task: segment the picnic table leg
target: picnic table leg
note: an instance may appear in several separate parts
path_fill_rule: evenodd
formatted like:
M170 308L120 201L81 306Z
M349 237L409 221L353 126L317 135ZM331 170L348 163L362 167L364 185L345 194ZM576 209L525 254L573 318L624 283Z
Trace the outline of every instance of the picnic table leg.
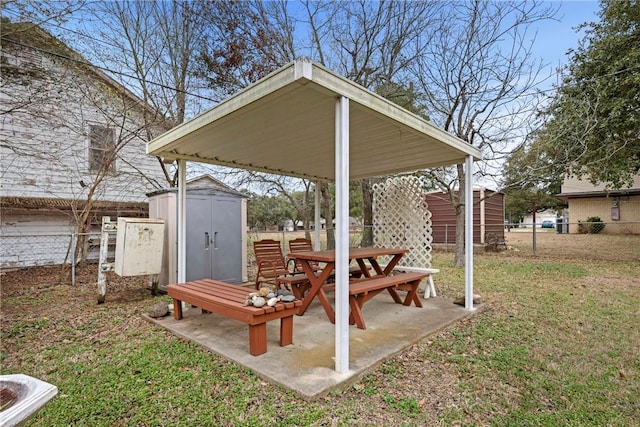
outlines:
M403 256L403 254L395 254L390 261L385 267L383 274L386 276L390 275L390 274L395 267Z
M396 291L393 287L388 287L387 290L391 296L394 301L394 302L399 304L403 302L402 301L400 297Z
M298 312L298 315L303 315L306 311L314 297L317 295L327 315L333 324L335 321L335 313L322 288L323 285L334 270L335 263L327 263L324 269L316 276L311 266L307 260L301 259L300 261L303 269L311 285L304 298L303 303Z
M177 321L182 319L182 301L179 300L174 298L173 300L174 310L174 317Z
M352 296L349 298L349 302L351 310L349 321L350 325L355 323L358 328L365 330L366 326L364 320L361 309L364 303L364 299L356 296Z
M267 331L266 322L259 324L253 325L249 325L249 339L250 355L257 356L263 354L267 352Z
M359 257L356 261L360 268L363 276L366 277L371 277L371 275L369 271L369 269L364 262L364 260L360 258Z
M372 257L369 257L368 260L372 267L375 271L377 275L389 275L385 273L379 265L376 258Z
M398 289L404 290L408 291L408 292L404 300L403 305L410 306L413 301L416 307L423 307L422 303L417 291L420 283L420 279L416 281L413 281L406 284L402 284L398 286Z
M293 315L285 317L281 317L280 330L280 346L285 346L289 345L293 343Z

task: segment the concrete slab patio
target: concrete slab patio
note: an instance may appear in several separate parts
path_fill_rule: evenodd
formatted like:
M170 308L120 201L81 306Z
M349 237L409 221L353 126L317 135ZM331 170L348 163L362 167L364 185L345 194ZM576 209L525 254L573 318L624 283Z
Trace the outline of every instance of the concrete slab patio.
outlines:
M335 371L334 325L330 323L319 302L315 300L303 316L294 316L294 344L284 347L279 346L279 321L268 322L268 353L256 357L249 355L248 325L214 314L202 314L200 309L190 308L184 311L184 318L178 322L171 316L155 319L145 315L146 319L231 361L250 369L262 378L289 389L308 400L324 395L333 390L342 388L355 382L387 358L448 325L477 313L482 305L471 312L458 305L453 304L453 300L440 297L423 299L423 308L395 304L386 292L375 297L364 306L363 311L367 329L363 330L350 326L350 371L342 375Z

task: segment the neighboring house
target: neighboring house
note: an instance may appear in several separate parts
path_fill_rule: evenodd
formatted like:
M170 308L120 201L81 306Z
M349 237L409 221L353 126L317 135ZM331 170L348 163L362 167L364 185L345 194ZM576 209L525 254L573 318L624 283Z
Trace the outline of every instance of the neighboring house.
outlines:
M147 216L148 208L146 193L168 186L161 164L155 157L146 156L145 141L167 129L166 124L160 128L157 114L132 93L85 61L82 57L45 31L32 24L14 24L3 18L2 31L0 106L0 181L1 233L4 239L0 249L0 267L19 267L69 262L70 234L77 231L99 231L102 216ZM83 257L87 255L87 242L80 242Z
M602 232L608 234L640 234L640 173L634 179L631 187L622 189L606 190L604 185L593 185L587 181L574 178L565 179L561 188L561 193L557 197L567 201L569 216L569 233L578 233L578 222L584 222L591 217L598 217L606 224Z
M473 212L473 241L477 244L486 243L488 237L494 237L500 241L504 241L504 193L482 188L474 189L473 196L474 207ZM456 223L456 213L447 193L443 192L431 192L426 195L428 208L431 213L433 243L455 243Z

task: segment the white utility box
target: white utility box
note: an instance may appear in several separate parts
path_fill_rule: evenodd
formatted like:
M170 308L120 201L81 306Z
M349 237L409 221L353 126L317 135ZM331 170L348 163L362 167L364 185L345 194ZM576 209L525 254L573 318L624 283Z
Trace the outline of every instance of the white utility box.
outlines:
M165 224L163 219L128 218L118 218L114 272L120 276L133 276L159 274L162 270L162 265L164 242L164 232Z

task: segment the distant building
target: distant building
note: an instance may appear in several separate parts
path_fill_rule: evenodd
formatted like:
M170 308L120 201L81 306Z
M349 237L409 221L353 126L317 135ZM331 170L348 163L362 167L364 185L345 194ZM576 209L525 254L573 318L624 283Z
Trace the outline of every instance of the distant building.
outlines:
M578 233L578 222L584 222L591 217L598 217L606 224L602 232L606 234L640 234L640 173L634 179L631 187L611 190L606 190L604 185L594 185L585 180L581 180L574 177L565 179L561 188L561 193L556 196L567 201L569 217L569 233Z
M474 190L473 195L474 204L473 211L473 239L474 243L481 244L485 243L490 233L499 240L504 240L504 193L482 188ZM449 198L448 194L444 192L429 192L426 196L429 211L432 213L432 229L433 243L455 243L456 223L456 216L454 207Z

